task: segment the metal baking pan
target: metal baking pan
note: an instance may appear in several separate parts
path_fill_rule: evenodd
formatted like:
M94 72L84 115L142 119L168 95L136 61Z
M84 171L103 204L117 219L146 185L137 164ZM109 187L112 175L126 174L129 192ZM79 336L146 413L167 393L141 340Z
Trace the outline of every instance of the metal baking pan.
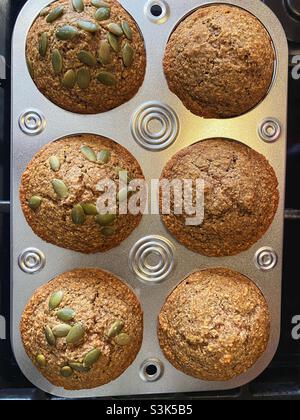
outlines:
M240 117L226 120L205 120L189 113L177 97L169 91L163 71L162 63L166 44L173 30L180 21L198 7L217 2L196 0L155 0L119 0L124 8L134 17L144 37L147 54L147 70L144 84L136 96L129 102L109 112L96 115L78 115L62 110L50 102L38 91L27 70L25 56L25 45L28 30L41 9L48 4L50 0L29 0L22 10L16 23L12 43L12 156L11 160L12 180L12 218L11 287L12 291L11 314L11 339L16 359L25 376L37 387L48 393L62 397L91 397L224 390L236 388L253 380L269 365L276 351L280 335L283 234L287 115L288 47L284 31L275 15L260 0L223 0L222 3L240 6L255 15L265 26L272 37L276 54L276 69L272 86L266 98L252 111ZM22 174L34 154L47 143L68 135L91 132L111 138L127 148L138 160L148 180L159 177L167 161L181 149L203 139L215 137L225 137L237 140L251 147L264 155L275 169L278 178L281 200L274 222L265 236L248 251L234 257L218 258L208 258L189 251L178 243L165 229L159 216L144 216L141 224L129 238L118 247L104 254L86 255L62 249L44 242L35 235L25 221L19 202L19 187ZM140 299L145 315L144 341L140 352L134 363L121 377L107 385L92 390L71 392L53 386L36 370L24 351L19 331L19 324L25 305L36 289L61 273L79 267L99 267L109 271L120 277L132 287ZM158 315L166 298L173 288L190 273L195 270L221 266L231 268L249 277L261 288L268 302L271 314L271 336L267 351L254 367L244 374L228 382L206 382L189 377L173 368L164 357L160 349L156 332ZM159 254L163 268L159 274L154 267L149 276L145 265L139 258L141 248L145 250L152 247ZM160 136L151 136L151 132L147 132L147 121L149 117L162 121L157 125L165 127ZM156 18L151 12L152 5L159 5L162 14ZM147 365L154 365L154 375L148 375Z

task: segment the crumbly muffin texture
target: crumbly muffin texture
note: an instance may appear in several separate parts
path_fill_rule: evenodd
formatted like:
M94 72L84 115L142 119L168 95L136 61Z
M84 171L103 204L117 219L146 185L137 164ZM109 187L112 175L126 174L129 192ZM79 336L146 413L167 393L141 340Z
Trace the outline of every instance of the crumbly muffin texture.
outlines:
M143 335L143 314L137 298L131 290L118 279L111 274L97 269L82 269L62 274L47 284L38 289L29 302L23 314L20 326L22 338L26 352L32 361L40 371L53 385L70 390L91 389L105 384L117 378L131 365L140 349Z
M38 89L49 99L60 107L71 112L86 114L94 114L108 111L130 100L138 91L144 80L146 63L146 55L142 36L134 20L122 7L117 0L59 0L42 10L30 29L27 39L26 52L27 62L29 71Z
M187 214L178 215L174 214L174 194L170 195L172 207L170 214L161 216L166 227L177 240L191 250L200 254L213 257L232 256L247 250L259 240L266 232L272 223L278 207L279 199L278 182L275 172L264 156L245 145L233 140L216 138L199 142L177 153L167 164L162 174L162 179L174 180L175 179L204 180L204 198L205 212L203 224L196 226L190 226L186 225ZM161 190L161 199L167 199L165 190Z
M259 103L267 94L273 78L275 54L271 38L265 28L257 18L248 12L238 7L226 5L213 5L200 8L184 20L174 31L167 45L164 60L164 69L170 90L178 96L186 107L193 113L204 118L229 118L241 115L249 111Z
M78 135L65 138L48 144L37 153L29 164L21 179L20 198L22 207L26 220L36 234L49 243L65 248L85 253L105 252L117 246L128 237L141 221L142 215L120 214L118 209L115 215L98 216L96 206L97 200L102 194L98 189L99 182L106 179L114 181L118 187L122 172L126 171L131 179L143 179L143 173L137 161L127 150L113 141L96 135Z
M161 347L166 357L174 367L188 375L207 381L225 381L230 380L247 371L253 366L266 350L268 344L270 331L270 318L267 303L259 289L247 278L240 274L224 268L200 271L192 274L179 285L168 298L160 314L158 332Z

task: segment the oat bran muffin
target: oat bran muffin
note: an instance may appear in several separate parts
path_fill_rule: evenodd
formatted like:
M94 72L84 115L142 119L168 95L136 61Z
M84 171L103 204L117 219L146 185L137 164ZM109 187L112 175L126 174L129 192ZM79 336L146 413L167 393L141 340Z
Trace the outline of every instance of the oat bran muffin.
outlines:
M143 332L143 315L139 301L131 289L110 273L97 269L80 269L62 274L37 290L25 308L20 325L21 335L25 349L29 357L41 372L53 385L70 390L90 389L103 385L119 377L133 362L141 347Z
M163 222L172 235L181 243L192 251L211 257L232 256L247 250L259 240L266 232L270 226L276 213L279 201L278 181L275 172L265 157L247 146L233 140L217 138L202 141L184 149L175 155L167 164L162 174L162 179L172 180L177 179L204 180L205 206L205 213L202 225L190 226L186 225L187 214L174 215L174 194L171 195L171 214L162 215ZM161 189L161 200L165 197L166 191Z
M196 272L185 279L169 296L160 314L158 332L161 348L167 358L173 366L188 375L207 381L228 381L245 372L253 366L266 350L269 341L270 329L270 317L267 303L261 292L252 281L241 274L224 268L219 268Z
M96 208L97 198L103 194L96 189L101 180L108 179L119 182L120 173L125 170L131 179L143 179L142 171L137 161L127 150L113 141L96 135L86 134L67 137L47 145L38 152L29 164L21 179L20 196L21 204L26 220L36 234L46 241L61 247L85 253L105 252L117 246L130 235L140 222L142 215L122 215L118 212L114 215L99 216Z
M138 91L144 80L146 63L146 56L143 39L135 21L123 8L117 0L59 0L42 10L28 33L26 49L26 56L29 71L38 89L49 99L61 108L72 112L86 114L95 114L111 110L130 100Z
M241 115L251 110L265 97L270 87L273 77L275 56L272 41L267 31L258 19L248 12L238 7L220 4L202 7L185 19L174 31L167 45L164 61L164 69L170 90L177 95L182 102L192 113L205 118L229 118Z

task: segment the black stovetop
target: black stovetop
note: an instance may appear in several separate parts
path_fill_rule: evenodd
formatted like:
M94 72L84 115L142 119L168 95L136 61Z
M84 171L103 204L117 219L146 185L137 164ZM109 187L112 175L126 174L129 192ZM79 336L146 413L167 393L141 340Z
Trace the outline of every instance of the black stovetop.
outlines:
M287 219L285 225L285 243L282 312L282 332L280 345L277 354L268 369L258 378L249 385L237 390L223 393L195 394L176 397L197 399L206 398L255 399L277 399L281 398L300 399L300 340L292 339L292 320L296 315L300 315L300 274L298 274L298 267L300 248L300 218ZM9 226L10 220L9 213L0 212L0 314L6 318L7 340L0 340L0 399L47 399L51 397L36 389L24 378L17 365L12 353L9 338L10 266L10 237ZM10 58L10 41L14 22L25 0L0 0L0 54L5 56L7 63L7 81L1 82L0 93L0 201L9 199L10 167L10 85L9 80ZM290 68L289 93L288 159L286 209L300 209L300 192L299 188L300 174L300 131L298 125L300 125L300 80L293 80ZM294 40L290 44L290 54L300 54L300 1L293 4L299 4L299 21L294 17L291 24L295 26L291 32L290 19L283 17L286 10L277 6L290 0L265 0L266 3L281 13L282 22L289 25L289 37ZM5 207L0 207L1 212Z

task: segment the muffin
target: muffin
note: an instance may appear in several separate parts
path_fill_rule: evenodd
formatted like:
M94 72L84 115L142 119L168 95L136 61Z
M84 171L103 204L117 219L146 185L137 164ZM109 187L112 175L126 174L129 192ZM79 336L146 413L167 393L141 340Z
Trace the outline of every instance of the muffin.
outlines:
M160 314L158 332L161 348L166 357L173 366L186 374L202 380L211 381L228 381L248 371L265 352L269 341L270 329L270 317L267 303L261 292L252 281L241 274L224 268L203 270L195 273L185 279L172 293L168 298Z
M274 171L265 157L247 146L233 140L214 138L197 143L177 153L167 164L163 171L162 178L170 181L175 180L193 180L202 179L204 183L204 220L201 225L191 226L187 225L187 215L184 210L182 215L175 214L175 193L171 193L171 211L167 214L162 214L162 219L166 227L175 238L189 249L195 252L211 257L233 256L247 250L263 236L271 225L277 210L279 199L278 182ZM161 189L161 210L162 208L162 200L168 200L168 189Z
M176 28L167 44L164 61L164 70L170 90L175 94L192 113L205 118L230 118L244 114L256 106L267 94L272 82L275 56L272 40L265 28L257 18L243 9L233 6L219 4L202 7L188 17Z
M116 182L117 189L120 179L126 171L128 179L142 179L143 175L140 166L133 156L124 148L113 141L96 135L76 135L53 142L47 145L38 152L29 164L21 179L20 196L21 204L26 220L36 234L44 240L58 246L83 253L105 252L117 246L128 237L141 221L142 215L120 214L118 205L115 214L99 215L96 205L98 199L103 193L98 191L99 182L107 179ZM128 187L123 187L120 191L126 192Z
M109 273L98 269L83 269L64 273L36 291L24 310L20 326L22 340L26 351L29 357L44 377L54 385L70 390L91 389L105 384L118 378L134 361L141 347L143 332L143 315L139 301L132 291L116 277Z
M146 63L146 55L142 36L137 25L130 15L124 10L117 0L60 0L53 3L42 11L33 24L28 34L26 48L26 53L28 68L34 82L43 95L60 107L71 112L86 114L94 114L108 111L125 103L135 96L144 80Z

